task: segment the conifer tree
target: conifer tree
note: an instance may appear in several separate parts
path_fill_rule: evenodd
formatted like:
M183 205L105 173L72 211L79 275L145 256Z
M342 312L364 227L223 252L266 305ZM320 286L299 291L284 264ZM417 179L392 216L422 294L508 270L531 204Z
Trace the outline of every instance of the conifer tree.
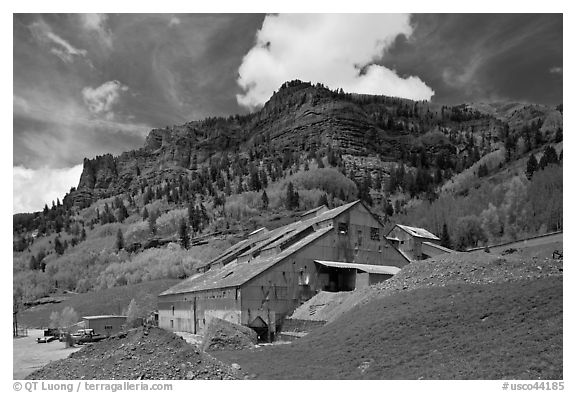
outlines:
M268 209L269 203L269 199L267 195L266 190L264 190L261 198L263 206L263 207L265 210Z
M535 157L534 154L531 154L527 162L526 173L526 175L529 180L532 178L534 171L535 173L538 169L538 162Z
M32 255L29 262L29 269L32 270L36 270L38 267L38 265L36 257L33 255Z
M547 165L552 164L557 164L558 162L558 156L555 149L551 146L550 145L546 147L542 156L539 163L540 169L544 169Z
M322 194L318 200L317 205L317 207L324 206L328 206L328 201L326 193Z
M442 229L442 231L440 245L447 248L451 248L451 242L450 237L448 231L447 225L448 224L444 223Z
M56 237L54 241L54 249L56 253L56 254L61 255L64 253L64 247L62 243L61 242L59 237Z
M149 230L152 235L156 235L157 231L156 220L157 218L156 213L157 212L153 211L149 214L148 218L148 222Z
M124 240L122 230L119 228L117 232L116 241L116 247L118 251L119 251L124 248Z
M298 207L299 203L299 197L297 192L295 192L292 182L289 182L287 186L286 197L286 207L288 210L292 210Z
M188 249L189 245L189 240L188 227L184 218L181 218L179 228L179 232L180 242L181 246L185 249Z

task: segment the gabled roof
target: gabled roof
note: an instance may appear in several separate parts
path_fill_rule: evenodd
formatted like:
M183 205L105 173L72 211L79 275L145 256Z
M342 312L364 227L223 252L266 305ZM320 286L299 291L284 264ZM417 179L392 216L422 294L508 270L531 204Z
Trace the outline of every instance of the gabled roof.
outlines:
M385 274L394 275L398 273L401 269L397 267L393 266L372 265L366 264L362 264L342 262L328 261L315 260L315 262L325 266L330 267L349 269L355 269L369 273L378 274Z
M397 226L413 236L423 238L435 240L440 240L438 237L425 229L422 228L406 226L407 225L396 224L396 226Z
M261 273L328 233L334 227L328 226L319 229L277 254L271 255L264 257L260 256L248 262L239 263L236 261L228 264L220 269L210 270L201 275L190 278L161 293L160 296L191 292L196 292L214 289L238 287L247 282Z

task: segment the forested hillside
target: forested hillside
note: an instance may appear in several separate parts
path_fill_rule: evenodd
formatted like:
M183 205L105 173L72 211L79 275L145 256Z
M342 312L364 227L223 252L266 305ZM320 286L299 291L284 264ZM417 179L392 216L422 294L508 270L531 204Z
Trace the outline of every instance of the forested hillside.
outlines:
M185 278L194 273L195 267L260 226L276 227L299 219L300 213L324 203L332 207L360 198L387 224L398 222L425 227L440 235L448 246L460 249L562 229L562 109L519 104L510 106L462 105L452 107L387 97L350 94L298 81L286 82L261 110L250 115L207 119L151 131L144 147L115 157L108 155L84 160L84 170L77 187L39 212L14 215L14 297L17 304L62 291L84 292L163 278Z

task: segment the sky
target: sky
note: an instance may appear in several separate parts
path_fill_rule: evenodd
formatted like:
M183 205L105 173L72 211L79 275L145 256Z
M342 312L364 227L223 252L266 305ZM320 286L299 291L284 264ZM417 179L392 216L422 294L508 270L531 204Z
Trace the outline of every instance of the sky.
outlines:
M563 102L563 19L561 14L282 14L276 15L245 14L13 14L13 213L37 211L78 184L84 158L109 153L116 154L141 147L150 129L208 117L250 112L262 106L284 81L295 79L323 83L331 88L341 88L349 92L390 95L449 104L467 102L516 101L555 105Z

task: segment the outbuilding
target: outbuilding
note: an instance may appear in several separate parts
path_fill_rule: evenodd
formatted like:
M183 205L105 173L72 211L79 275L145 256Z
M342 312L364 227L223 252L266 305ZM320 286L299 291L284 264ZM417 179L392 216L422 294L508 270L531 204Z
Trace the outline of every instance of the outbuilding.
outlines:
M453 252L453 250L440 246L440 238L427 230L427 229L397 224L387 233L386 237L405 257L412 261L425 259L449 252Z
M81 319L83 319L85 329L93 329L95 334L101 334L99 335L109 336L114 334L122 330L126 323L127 318L126 316L108 315L101 315L99 316L85 316Z

